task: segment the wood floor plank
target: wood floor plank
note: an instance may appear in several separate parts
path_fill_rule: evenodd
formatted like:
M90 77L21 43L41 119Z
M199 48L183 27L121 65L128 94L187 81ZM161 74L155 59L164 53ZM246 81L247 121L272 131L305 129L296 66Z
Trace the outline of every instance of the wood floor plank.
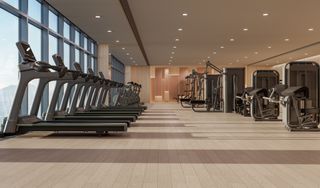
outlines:
M320 180L319 176L320 168L320 140L319 133L297 132L288 132L280 122L254 122L249 118L234 114L212 113L196 113L189 109L181 109L180 105L172 103L168 104L151 104L145 116L130 127L127 133L120 134L114 133L104 137L98 137L93 134L84 134L62 135L45 132L30 133L6 139L0 140L0 167L1 187L35 188L50 187L68 188L72 187L127 188L142 188L165 187L180 188L251 187L255 188L260 187L272 188L285 187L320 187Z

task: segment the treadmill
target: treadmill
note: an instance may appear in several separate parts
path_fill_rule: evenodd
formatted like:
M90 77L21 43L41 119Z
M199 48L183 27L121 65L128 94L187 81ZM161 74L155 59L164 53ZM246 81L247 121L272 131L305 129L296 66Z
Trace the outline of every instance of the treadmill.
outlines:
M79 115L83 116L84 115L91 116L100 115L102 114L106 116L118 115L121 116L136 116L136 118L141 115L141 111L108 111L101 109L98 111L91 111L92 107L96 109L102 108L101 107L105 103L105 99L110 88L108 82L112 82L114 81L106 80L104 77L102 73L100 73L100 78L96 76L94 76L94 71L90 68L88 68L88 74L84 74L82 71L81 66L77 63L73 64L77 70L83 75L90 77L91 79L95 84L91 84L88 82L84 83L81 94L78 107L71 105L70 114L71 115ZM87 98L87 101L85 106L84 107L84 102L86 98ZM101 80L98 83L97 80ZM85 95L88 94L88 97Z
M114 120L122 120L134 122L137 118L137 115L133 114L128 114L102 113L97 114L91 113L81 112L77 112L78 108L83 110L85 102L87 107L95 97L92 98L94 89L91 89L89 93L87 93L88 89L87 89L90 84L92 86L98 83L99 78L91 74L85 74L83 73L79 64L75 63L75 67L80 74L80 78L72 82L68 80L66 89L59 111L54 112L54 103L47 113L49 115L50 115L48 120L52 119L61 121L74 120L107 120L105 119ZM64 65L61 57L55 54L54 59L57 65ZM70 102L70 106L68 110L68 100ZM74 87L74 92L72 96L71 92ZM95 89L95 93L99 93L96 91ZM85 98L87 98L86 103Z
M62 78L56 81L56 83L52 98L47 109L47 111L44 116L44 117L46 121L52 121L54 120L57 122L63 120L56 120L54 119L55 115L60 114L65 114L65 110L57 111L55 111L55 109L59 109L58 102L61 90L62 91L63 91L63 87L66 83L69 86L73 86L77 83L80 83L85 82L86 78L81 77L81 73L77 71L71 70L67 70L67 71L66 75ZM134 121L136 119L132 118L125 118L116 116L114 117L103 117L91 118L83 117L75 119L65 119L62 121L67 122L71 121L74 122L78 122L80 123L86 121L84 122L101 123L127 123L128 126L130 126L130 122ZM53 55L53 59L55 60L56 66L63 70L67 69L64 64L62 60L56 61L56 59L60 59L61 57L57 55ZM43 91L45 87L46 83L43 83L38 86L39 97ZM64 96L63 101L60 106L66 106L61 108L63 108L63 109L67 108L68 100ZM64 93L64 95L69 97L70 92L72 91L67 89Z
M121 109L116 109L112 110L104 108L106 101L108 92L109 94L112 87L119 85L123 86L123 84L119 83L109 80L105 79L103 72L99 72L99 75L101 80L105 80L106 84L101 85L101 84L97 86L94 88L95 94L100 93L96 98L95 95L92 99L91 105L86 104L85 108L84 106L84 110L85 112L98 113L104 113L119 114L123 115L124 114L131 115L133 114L139 116L144 111L140 109L131 109L127 108ZM93 73L92 69L90 68L89 67L88 71ZM93 90L89 91L92 92Z
M137 107L129 106L118 107L112 106L108 106L104 105L105 103L105 101L101 102L103 103L98 104L97 108L93 108L90 110L95 112L104 111L122 111L127 112L127 111L131 112L132 111L136 111L141 113L145 110L143 108L139 108L136 106ZM107 93L111 88L115 89L120 90L118 89L124 89L122 88L126 86L125 85L121 83L113 82L115 81L110 81L109 87L104 89L106 92L103 93ZM104 77L103 73L99 72L100 77ZM121 92L119 90L118 93L120 95Z
M128 82L128 84L126 85L117 83L113 85L113 89L114 88L118 89L118 96L113 106L105 106L101 109L104 110L118 110L133 111L137 110L138 111L142 111L142 112L148 108L145 106L141 106L139 103L139 98L137 101L137 99L139 96L141 85L137 84L133 82ZM128 101L127 104L122 101L123 98L127 99L128 98L132 100L133 97L135 97L136 101ZM131 95L135 95L133 96L127 96L128 94ZM129 93L128 91L129 89Z
M23 61L19 66L20 77L18 86L11 110L8 117L3 130L4 135L8 135L25 133L31 131L85 131L83 132L93 131L99 134L103 134L112 131L127 132L127 123L90 123L86 122L80 123L81 122L43 121L37 117L41 99L43 92L40 87L45 83L47 83L51 80L61 80L68 72L66 68L62 68L57 66L53 66L46 62L37 61L29 45L24 42L18 42L17 45L18 49ZM29 114L25 116L18 116L21 109L23 99L29 82L36 79L39 79L39 86L37 90L31 110Z

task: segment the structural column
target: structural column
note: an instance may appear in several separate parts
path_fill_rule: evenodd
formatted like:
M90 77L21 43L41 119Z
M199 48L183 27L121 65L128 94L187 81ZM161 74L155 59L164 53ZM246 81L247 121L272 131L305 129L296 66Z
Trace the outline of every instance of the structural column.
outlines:
M125 66L125 83L130 82L132 81L131 70L131 66Z
M109 58L109 48L108 44L99 44L98 47L98 71L103 73L106 79L111 79L111 74Z

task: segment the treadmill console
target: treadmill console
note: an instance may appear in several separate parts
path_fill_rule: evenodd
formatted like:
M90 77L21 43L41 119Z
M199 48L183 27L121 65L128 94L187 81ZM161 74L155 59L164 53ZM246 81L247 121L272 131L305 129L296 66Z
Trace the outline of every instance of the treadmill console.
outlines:
M92 68L88 68L88 74L93 75L95 75L94 70L93 72Z
M73 64L75 69L80 72L83 73L83 71L79 63L75 63Z
M34 62L36 61L36 59L33 52L32 51L30 45L28 43L24 42L20 41L22 42L17 42L16 45L23 60L23 61L27 63Z
M57 54L54 54L52 57L56 65L57 66L61 67L65 67L62 57Z
M101 79L105 79L104 74L101 72L99 72L99 75Z

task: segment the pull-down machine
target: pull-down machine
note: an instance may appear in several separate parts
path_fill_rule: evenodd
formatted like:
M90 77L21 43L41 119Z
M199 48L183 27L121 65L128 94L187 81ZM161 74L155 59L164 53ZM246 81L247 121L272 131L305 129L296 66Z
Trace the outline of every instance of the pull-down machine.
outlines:
M191 99L191 103L193 111L198 112L222 112L223 110L222 87L222 77L223 71L208 61L206 64L206 72L201 74L193 71L192 78L196 80L192 82L196 85L197 85L197 95L195 95L194 99ZM210 68L211 69L215 70L219 74L209 74L209 73ZM206 109L204 110L199 110L201 109ZM195 86L192 87L195 88Z
M286 65L285 70L285 84L289 87L282 92L284 99L285 108L283 114L284 116L283 121L288 129L291 131L319 131L319 111L320 103L319 96L320 92L319 83L320 68L318 64L314 62L291 62Z
M253 73L252 80L253 85L254 89L249 94L251 99L250 102L251 117L256 121L279 121L278 117L280 113L280 104L272 102L265 99L273 98L273 100L279 100L280 95L279 94L279 86L277 90L273 89L279 84L279 73L274 70L258 70Z

